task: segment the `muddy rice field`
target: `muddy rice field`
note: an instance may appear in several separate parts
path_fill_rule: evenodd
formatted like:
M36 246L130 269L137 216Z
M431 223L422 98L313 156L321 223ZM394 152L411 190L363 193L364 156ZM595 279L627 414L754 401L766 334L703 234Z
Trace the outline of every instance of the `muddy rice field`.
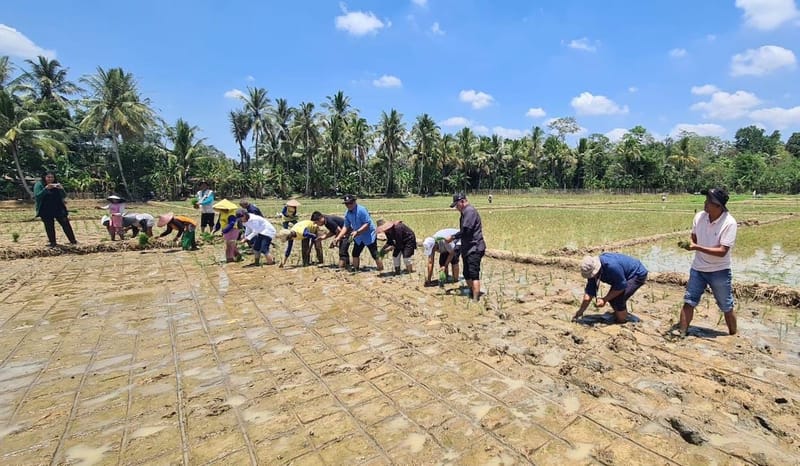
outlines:
M782 289L779 300L766 291L738 295L739 336L728 336L710 294L704 296L687 339L675 339L669 332L682 304L684 274L657 273L632 299L633 322L610 326L601 310L590 309L582 323L570 322L583 293L577 254L526 256L492 250L483 261L484 298L476 305L465 299L458 284L424 287L422 249L416 251L415 273L396 276L371 269L356 273L336 270L333 250L327 249L325 265L247 268L241 263L224 263L224 245L215 241L192 253L169 245L137 251L135 239L111 244L93 214L74 217L79 246L48 250L42 224L5 205L0 247L5 258L0 269L0 465L178 464L413 464L800 465L800 347L797 290ZM366 254L361 264L375 266ZM22 232L14 243L10 231Z

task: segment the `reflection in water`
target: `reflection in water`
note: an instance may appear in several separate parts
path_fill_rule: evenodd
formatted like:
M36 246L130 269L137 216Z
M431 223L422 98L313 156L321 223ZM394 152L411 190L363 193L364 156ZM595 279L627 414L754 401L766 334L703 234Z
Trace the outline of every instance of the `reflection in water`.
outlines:
M740 256L733 249L733 273L735 281L781 284L791 286L800 286L800 255L784 252L780 244L774 244L768 252L760 248L749 256ZM688 273L695 253L681 250L670 243L669 247L662 244L658 245L643 246L631 248L630 254L640 259L651 272L673 272Z

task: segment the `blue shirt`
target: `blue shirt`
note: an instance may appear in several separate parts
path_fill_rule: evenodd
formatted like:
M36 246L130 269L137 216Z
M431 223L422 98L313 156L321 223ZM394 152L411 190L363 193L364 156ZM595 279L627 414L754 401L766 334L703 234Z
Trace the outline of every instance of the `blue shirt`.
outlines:
M627 255L616 253L604 253L599 256L601 267L599 275L599 280L610 285L612 290L626 290L628 280L632 280L638 278L642 279L647 277L648 271L640 261ZM597 293L598 279L594 277L587 280L585 291L587 295L594 297Z
M353 231L357 230L367 223L370 227L365 231L357 236L356 236L354 240L356 244L369 245L376 242L376 228L367 209L360 205L356 205L355 209L349 210L345 213L345 227Z

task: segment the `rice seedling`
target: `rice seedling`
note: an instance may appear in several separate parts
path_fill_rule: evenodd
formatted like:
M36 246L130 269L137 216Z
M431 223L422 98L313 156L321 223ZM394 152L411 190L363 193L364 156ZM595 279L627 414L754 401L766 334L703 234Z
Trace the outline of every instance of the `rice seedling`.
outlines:
M20 237L20 234L17 232L13 232L11 236L12 236L12 241L15 243L17 243Z
M143 233L139 233L138 238L138 245L143 248L147 246L149 246L148 245L150 241L150 237L146 235L148 234Z

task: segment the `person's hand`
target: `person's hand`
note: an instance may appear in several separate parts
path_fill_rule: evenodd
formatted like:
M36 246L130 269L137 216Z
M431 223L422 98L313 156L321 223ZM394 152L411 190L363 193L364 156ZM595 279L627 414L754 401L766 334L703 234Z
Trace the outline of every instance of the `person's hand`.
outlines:
M606 300L602 299L604 298L596 298L596 304L595 302L596 307L604 307L606 303Z

